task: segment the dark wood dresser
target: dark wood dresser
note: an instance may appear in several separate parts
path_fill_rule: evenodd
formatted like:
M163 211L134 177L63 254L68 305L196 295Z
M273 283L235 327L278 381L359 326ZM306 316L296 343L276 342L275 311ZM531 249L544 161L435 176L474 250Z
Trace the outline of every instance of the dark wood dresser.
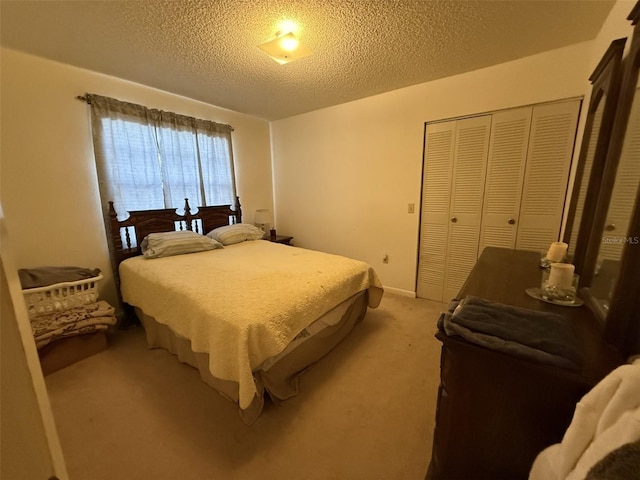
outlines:
M435 336L442 342L441 369L431 463L426 478L431 480L450 479L525 479L537 454L547 446L559 442L571 421L576 404L583 395L623 361L616 349L603 342L601 328L596 319L586 307L566 307L549 304L530 297L524 292L526 288L540 286L539 253L489 247L483 252L461 291L459 298L472 295L496 302L534 310L559 313L572 323L584 361L583 367L577 372L512 356L471 343L457 336L449 336L439 330Z

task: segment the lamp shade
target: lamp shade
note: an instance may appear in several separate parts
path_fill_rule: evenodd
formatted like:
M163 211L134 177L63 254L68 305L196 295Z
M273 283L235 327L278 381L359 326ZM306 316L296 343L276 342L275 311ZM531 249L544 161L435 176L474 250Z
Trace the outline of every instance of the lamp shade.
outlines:
M254 219L254 223L259 224L270 224L272 220L272 216L270 210L266 209L259 209L255 211Z

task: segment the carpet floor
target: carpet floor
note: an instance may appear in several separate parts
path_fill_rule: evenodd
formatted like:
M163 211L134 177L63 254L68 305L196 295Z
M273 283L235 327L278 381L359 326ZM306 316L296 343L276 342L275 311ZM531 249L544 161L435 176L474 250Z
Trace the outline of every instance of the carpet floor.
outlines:
M277 405L267 401L262 416L250 427L241 422L235 406L200 380L198 372L162 349L148 349L142 327L119 331L110 336L110 348L47 376L46 384L71 480L155 479L210 480L281 480L422 480L427 471L431 450L439 372L440 343L434 338L437 318L444 304L386 293L378 309L370 309L365 318L342 343L300 377L300 395Z

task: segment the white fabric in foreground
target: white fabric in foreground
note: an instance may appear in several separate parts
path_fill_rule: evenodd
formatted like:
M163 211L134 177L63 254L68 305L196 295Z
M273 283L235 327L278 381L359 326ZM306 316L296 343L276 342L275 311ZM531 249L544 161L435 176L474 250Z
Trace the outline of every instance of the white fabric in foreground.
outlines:
M210 372L217 378L239 382L239 404L243 410L250 405L257 392L251 372L268 358L278 354L307 326L332 308L360 291L369 289L369 306L373 308L379 304L384 290L375 272L367 263L339 256L258 240L238 244L212 251L155 259L136 257L124 261L120 267L121 289L124 301L141 309L160 323L168 325L177 335L190 339L193 351L210 353Z
M609 453L625 444L640 439L640 360L636 360L633 365L623 365L612 372L583 397L577 405L572 421L560 444L553 445L542 451L535 460L529 475L529 480L557 480L562 479L571 480L584 479L591 468Z

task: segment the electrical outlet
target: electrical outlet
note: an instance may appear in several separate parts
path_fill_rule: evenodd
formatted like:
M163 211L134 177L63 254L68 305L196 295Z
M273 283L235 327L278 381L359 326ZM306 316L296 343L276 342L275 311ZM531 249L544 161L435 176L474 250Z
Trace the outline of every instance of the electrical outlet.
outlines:
M414 213L415 209L415 204L413 203L409 203L408 206L408 213L410 214Z
M383 259L382 257L382 261L384 264L388 264L389 262L389 256L388 254L384 254Z

